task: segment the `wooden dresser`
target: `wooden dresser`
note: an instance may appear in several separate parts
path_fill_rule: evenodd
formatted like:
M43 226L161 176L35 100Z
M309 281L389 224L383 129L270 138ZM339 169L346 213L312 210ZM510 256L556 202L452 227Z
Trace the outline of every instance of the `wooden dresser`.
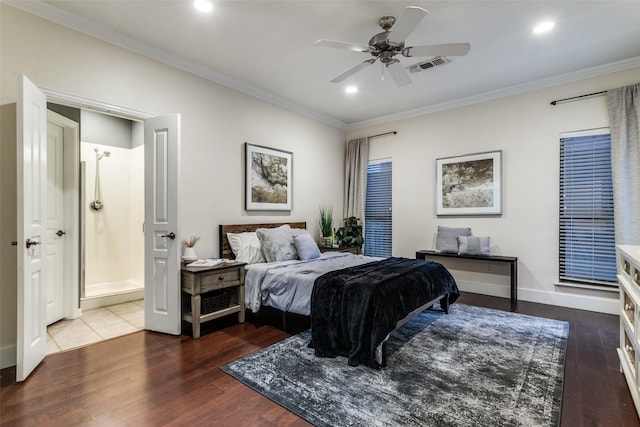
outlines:
M640 371L639 367L640 361L640 246L624 245L617 245L618 278L620 290L620 348L617 349L620 360L621 369L624 374L632 397L638 413L640 413Z

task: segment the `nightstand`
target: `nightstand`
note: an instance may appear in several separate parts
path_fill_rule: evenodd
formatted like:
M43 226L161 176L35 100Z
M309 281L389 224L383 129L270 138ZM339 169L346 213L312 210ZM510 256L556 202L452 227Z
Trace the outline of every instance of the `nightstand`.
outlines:
M238 313L238 322L243 323L245 319L244 292L245 263L232 261L223 263L212 267L187 267L184 263L181 268L181 285L184 296L182 306L182 319L192 324L192 335L194 339L200 338L200 325L204 322L232 314Z
M352 246L335 248L331 247L319 246L320 252L336 251L339 252L349 252L357 255L362 253L361 252L361 246Z

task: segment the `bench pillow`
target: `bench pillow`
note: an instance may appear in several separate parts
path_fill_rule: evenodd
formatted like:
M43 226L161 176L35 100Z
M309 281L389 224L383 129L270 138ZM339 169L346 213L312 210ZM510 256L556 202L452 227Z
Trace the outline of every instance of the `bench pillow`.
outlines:
M483 237L477 236L472 237L470 236L458 236L458 241L459 245L458 254L463 255L491 255L490 250L490 236Z
M458 253L458 236L471 236L471 228L455 228L438 226L438 230L436 242L436 252L441 253Z

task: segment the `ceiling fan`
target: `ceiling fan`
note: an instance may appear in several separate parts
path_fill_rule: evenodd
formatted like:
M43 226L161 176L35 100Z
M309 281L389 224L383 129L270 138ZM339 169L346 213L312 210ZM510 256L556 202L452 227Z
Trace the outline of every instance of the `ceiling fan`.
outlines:
M392 16L384 16L379 19L378 24L384 31L375 35L370 39L368 46L353 43L320 39L315 42L316 46L328 47L344 49L371 54L373 57L349 69L332 79L331 82L338 83L379 60L389 71L397 86L403 86L411 83L411 79L398 59L393 57L399 54L405 57L446 56L464 56L470 51L470 43L458 43L416 46L405 46L405 40L428 13L425 9L415 6L408 6L398 21Z

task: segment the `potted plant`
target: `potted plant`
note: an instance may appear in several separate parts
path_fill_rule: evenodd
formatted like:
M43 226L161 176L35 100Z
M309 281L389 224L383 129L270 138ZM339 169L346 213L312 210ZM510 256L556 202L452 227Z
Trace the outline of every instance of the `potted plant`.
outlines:
M333 211L332 207L328 206L321 206L319 212L320 214L319 225L323 240L323 244L326 246L332 246L331 238L333 230ZM327 239L329 240L327 245Z
M338 241L341 247L361 247L364 241L363 234L363 228L361 224L359 224L359 218L352 216L344 219L344 225L337 230L336 235Z
M183 249L184 247L183 257L182 257L184 261L193 261L197 260L197 256L195 252L194 246L201 238L197 236L191 236L187 239L182 240Z

